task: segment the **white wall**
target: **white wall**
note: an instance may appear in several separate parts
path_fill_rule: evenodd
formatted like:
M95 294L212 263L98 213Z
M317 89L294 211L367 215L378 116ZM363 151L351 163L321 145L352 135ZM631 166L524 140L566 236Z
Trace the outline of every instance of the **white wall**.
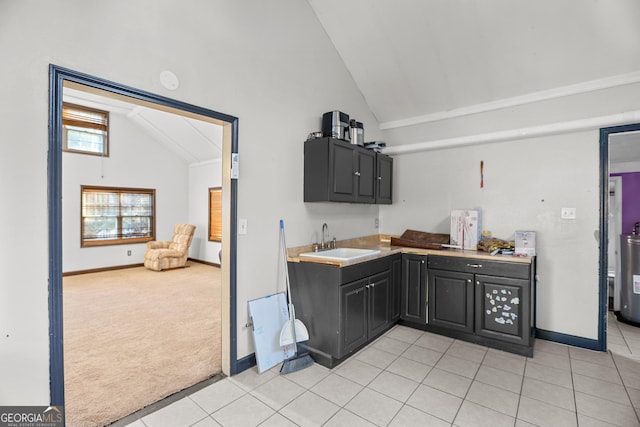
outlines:
M483 229L491 231L494 237L513 240L515 230L535 230L538 256L537 327L557 332L597 339L598 252L594 232L598 227L598 143L588 144L590 140L597 141L598 132L586 132L568 136L543 138L394 156L396 204L382 209L381 215L384 232L398 235L407 228L428 231L449 233L450 210L462 208L481 208ZM573 221L559 219L561 207L576 207L577 219ZM484 188L480 188L480 160L484 161ZM580 165L591 164L589 168Z
M146 243L95 247L80 247L80 220L81 201L80 190L81 185L124 187L133 188L150 188L156 190L156 240L169 240L172 236L173 224L187 222L188 179L186 162L169 152L164 145L152 139L136 125L120 114L110 113L109 157L102 157L63 152L63 272L69 272L140 263L144 262ZM131 256L126 255L130 249Z
M623 173L636 172L640 171L640 162L624 162L620 163L612 164L611 163L609 173Z
M240 179L238 183L238 216L248 220L248 234L238 238L238 326L247 323L247 301L274 292L279 285L277 278L278 219L285 218L289 246L308 244L323 222L328 222L331 231L338 239L376 233L373 223L378 207L322 204L308 205L302 202L303 142L309 132L319 130L321 113L336 109L345 111L365 124L367 139L378 139L377 122L306 1L276 0L158 2L153 0L101 2L74 0L34 1L0 2L0 51L6 60L0 70L3 85L0 107L3 123L0 129L0 187L3 197L16 203L2 203L0 221L5 225L0 265L0 405L40 405L49 402L48 234L47 217L48 66L53 64L239 117ZM238 358L254 352L249 331L241 326L238 332ZM169 91L162 87L158 77L163 70L172 70L181 81L178 90Z
M430 231L447 232L450 209L480 207L483 212L483 228L492 232L493 236L512 240L515 230L533 230L537 232L538 274L537 327L545 330L592 339L598 338L598 279L599 245L596 236L599 231L600 206L599 167L599 134L597 126L587 130L534 138L517 138L509 141L395 155L394 172L394 205L381 207L380 212L383 233L396 234L408 228ZM464 136L480 136L495 132L611 115L640 109L640 85L634 84L530 104L385 131L383 137L395 147ZM561 207L576 207L577 220L560 220ZM485 188L480 188L480 160L484 162Z
M213 263L220 264L219 252L221 249L221 243L217 242L208 241L209 202L209 188L222 186L222 176L221 161L217 160L189 165L189 223L195 225L196 229L190 250L190 257L199 260Z

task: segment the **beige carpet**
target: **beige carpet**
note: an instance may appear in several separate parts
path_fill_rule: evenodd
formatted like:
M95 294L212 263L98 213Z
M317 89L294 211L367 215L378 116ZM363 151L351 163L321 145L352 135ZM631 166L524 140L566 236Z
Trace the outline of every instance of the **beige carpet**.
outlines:
M220 269L189 261L189 268L158 272L148 270L143 267L65 277L63 281L65 396L67 425L71 427L101 426L119 419L165 397L210 377L221 370Z

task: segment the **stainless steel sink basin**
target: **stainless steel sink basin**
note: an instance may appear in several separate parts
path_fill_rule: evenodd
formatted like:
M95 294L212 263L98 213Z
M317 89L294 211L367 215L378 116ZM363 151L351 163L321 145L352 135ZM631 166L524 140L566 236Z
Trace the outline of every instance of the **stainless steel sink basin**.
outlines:
M316 252L302 253L298 255L303 258L311 258L324 260L347 261L379 253L379 250L352 248L337 248Z

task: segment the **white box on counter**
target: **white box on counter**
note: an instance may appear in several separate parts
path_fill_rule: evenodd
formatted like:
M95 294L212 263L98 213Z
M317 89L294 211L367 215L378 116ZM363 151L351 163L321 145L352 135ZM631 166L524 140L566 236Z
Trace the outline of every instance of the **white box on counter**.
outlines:
M536 231L515 231L515 250L514 254L524 256L530 257L536 255Z
M481 210L453 210L451 213L450 240L451 245L460 247L463 249L476 250L481 237L482 229L481 214Z

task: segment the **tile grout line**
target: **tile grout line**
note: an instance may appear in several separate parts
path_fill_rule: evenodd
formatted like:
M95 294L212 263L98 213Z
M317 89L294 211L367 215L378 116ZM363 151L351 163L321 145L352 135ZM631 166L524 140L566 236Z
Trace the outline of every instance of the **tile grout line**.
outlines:
M392 418L389 422L390 424L394 420L405 406L412 408L428 415L446 422L449 422L432 414L426 412L407 403L416 392L423 383L431 371L435 368L435 364L437 364L442 358L450 348L455 340L452 340L449 344L444 352L443 352L433 366L424 364L431 367L423 379L419 382L416 388L407 398L405 402L400 402L403 404L400 408ZM423 332L420 337L416 338L405 351L398 355L394 361L400 358L411 346L416 345L419 347L423 348L440 353L439 351L433 350L427 347L423 347L415 343L428 332L424 331ZM422 364L423 363L410 359L406 359L418 363ZM402 378L406 378L404 376L400 375ZM449 423L449 424L453 425L453 422ZM385 369L382 371L386 371L386 367ZM387 367L391 365L389 364ZM393 374L392 372L389 373Z
M616 329L617 329L623 341L625 346L630 354L633 354L626 337L623 331L620 327L619 323L615 314L613 316ZM608 327L610 323L608 320L607 325Z
M612 353L611 355L612 359L617 371L623 386L628 399L639 423L640 425L640 415L638 412L637 408L635 407L627 386L622 377L622 373L619 368L615 358Z
M369 385L384 372L385 372L387 367L401 356L404 352L399 355L395 355L384 350L373 346L373 342L365 346L357 352L351 356L355 360L377 369L380 369L380 372L376 375L364 385L361 386L364 387L343 405L338 407L341 408L321 425L324 425L336 416L340 409L343 409L356 416L370 423L370 421L353 412L345 407L366 389L373 391L376 390L369 389ZM357 358L358 353L360 353L366 350L373 348L379 351L396 356L385 368L381 368L365 361ZM327 399L311 390L311 387L316 386L319 382L306 389L309 392L331 403L335 404ZM331 372L327 377L334 374L349 381L351 381L359 385L362 385L350 379L341 375L336 372ZM376 338L376 340L386 336L389 338L392 338L387 336L388 331ZM398 414L396 413L392 419ZM399 340L395 340L398 341L403 341ZM387 397L394 399L388 396Z
M407 403L416 392L420 386L420 385L424 385L424 381L436 366L437 364L451 347L455 341L455 339L448 343L449 344L445 350L440 356L433 366L432 365L430 369L422 380L416 388L410 395L407 399ZM408 406L421 412L433 417L441 420L445 422L449 422L448 421L436 416L436 415L425 412L420 409L408 404L404 401L403 406ZM453 419L449 424L453 426L453 422L457 416L457 412ZM433 350L426 347L423 347L424 348L440 353L439 351ZM450 394L442 390L436 389L437 390L445 393ZM426 388L431 386L425 385ZM426 332L421 335L424 336ZM416 341L420 340L418 338ZM400 410L403 408L401 406ZM423 346L417 345L421 347ZM415 346L416 345L414 341ZM419 363L421 362L416 362ZM459 407L458 410L459 412Z
M454 423L461 410L462 406L467 399L467 397L472 386L476 378L481 366L485 359L488 353L488 350L485 350L485 352L472 379L468 389L467 390L457 411L456 412L455 416L454 416L451 424L454 425ZM479 405L483 407L485 406L483 405ZM515 424L515 420L514 418L514 422ZM471 402L474 403L476 402ZM490 409L492 408L487 408Z
M395 356L395 359L388 364L387 367L400 357L404 352L399 355L394 354L373 346L373 342L367 345L351 356L353 359L372 367L380 370L381 371L364 385L362 385L346 377L344 377L336 372L331 372L327 377L334 374L339 376L358 385L362 386L362 389L341 406L338 407L341 408L321 425L324 425L334 418L338 413L342 409L370 423L370 421L353 412L345 407L366 389L373 391L376 391L368 388L369 385L384 372L386 371L386 368L381 368L365 361L357 358L358 353L363 352L368 349L375 348L375 349ZM385 337L392 339L394 338L388 336L388 333L396 327L394 327L377 338L375 340ZM307 390L315 395L332 403L332 402L308 388ZM404 342L401 340L394 339L397 341ZM396 413L392 419L398 414ZM316 386L319 382L313 385ZM407 344L411 345L413 344L407 343ZM388 396L387 397L394 399Z
M523 369L521 382L520 385L520 389L518 395L518 403L517 405L515 419L517 424L517 422L521 403L523 390L524 388L524 383L527 366L528 363L530 358L526 357L525 358L525 364Z
M569 353L568 357L570 370L568 371L571 375L571 384L572 382L571 390L573 395L574 401L574 406L575 410L569 412L574 412L576 415L576 422L578 417L577 404L575 397L575 389L573 379L573 371L571 367L571 357ZM523 374L523 381L522 386L520 392L519 401L523 397L523 385L526 378L526 368L530 362L544 367L549 367L546 365L542 365L535 362L534 358L530 358L526 357L525 371ZM532 400L558 408L564 410L569 411L569 410L561 406L549 402L543 401L531 396L524 396ZM570 389L560 385L547 382L543 380L530 377L532 380L559 387L568 390ZM543 350L537 350L547 354L556 355L555 353L547 352ZM555 368L558 369L565 371L560 368ZM530 423L532 422L526 421Z
M402 405L390 420L388 424L387 425L391 424L398 415L407 404L409 400L420 386L421 385L424 378L423 378L421 382L419 382L417 387L414 390L407 398L405 402L402 402ZM398 360L410 347L417 344L415 344L423 335L424 337L424 331L420 336L415 339L412 343L406 343L410 345L399 355L394 360L394 362ZM403 378L410 379L405 377L401 375L395 374L393 372L389 372L392 374L397 375ZM433 367L429 370L425 376L426 379L426 377L431 370ZM381 373L385 371L387 371L387 369L385 368ZM390 363L387 367L387 368L391 365ZM401 341L403 340L399 340L397 341ZM408 359L406 360L410 360L412 359ZM411 407L410 405L407 406ZM392 330L396 328L391 329Z
M576 425L578 426L580 425L579 420L578 406L576 397L576 393L574 377L573 365L570 350L568 350L569 365L571 374L572 393L574 401L575 415Z

